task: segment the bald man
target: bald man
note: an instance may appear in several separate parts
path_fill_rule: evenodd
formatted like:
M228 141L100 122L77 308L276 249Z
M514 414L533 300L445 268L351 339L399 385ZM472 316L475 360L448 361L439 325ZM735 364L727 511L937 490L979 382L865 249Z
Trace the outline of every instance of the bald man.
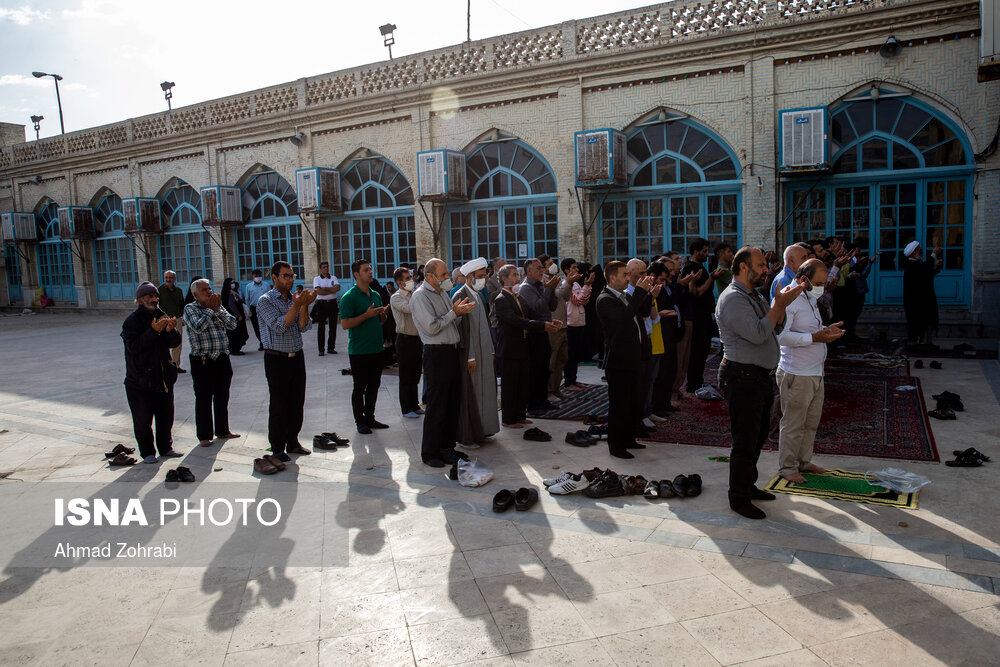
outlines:
M457 431L457 415L460 407L462 380L460 369L467 366L463 362L460 367L461 341L457 320L471 311L477 304L464 297L453 302L448 295L453 286L446 264L441 260L433 257L424 267L425 279L410 299L410 308L414 323L423 345L423 364L426 387L426 409L423 426L421 456L423 463L431 467L442 468L468 456L455 451Z
M794 244L786 247L783 254L784 267L781 273L772 281L770 292L770 299L773 301L776 292L795 282L795 278L798 271L805 260L809 258L810 251L799 244Z

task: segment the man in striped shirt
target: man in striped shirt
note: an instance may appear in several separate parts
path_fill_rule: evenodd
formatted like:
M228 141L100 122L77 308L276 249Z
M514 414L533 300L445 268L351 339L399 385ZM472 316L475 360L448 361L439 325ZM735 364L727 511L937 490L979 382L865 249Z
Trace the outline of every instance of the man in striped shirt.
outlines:
M213 435L223 439L236 438L240 435L230 431L228 420L228 404L233 373L228 353L227 330L234 330L237 325L235 317L221 306L221 296L213 293L210 282L205 279L197 279L190 288L195 301L185 306L183 312L191 350L189 359L195 396L195 412L196 430L200 446L207 447L212 444Z

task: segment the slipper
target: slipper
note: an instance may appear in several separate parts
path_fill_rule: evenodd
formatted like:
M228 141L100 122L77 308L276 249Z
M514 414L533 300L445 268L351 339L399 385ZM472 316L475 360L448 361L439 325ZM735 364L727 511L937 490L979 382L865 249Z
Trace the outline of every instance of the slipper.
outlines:
M180 479L178 471L173 468L166 473L165 482L169 484L174 483L179 483Z
M134 448L127 447L120 443L119 443L109 452L105 453L105 457L108 459L112 459L121 453L128 455L134 454L135 450Z
M129 456L122 452L118 454L113 458L109 461L109 465L114 466L128 466L135 465L138 461L134 458Z
M983 461L978 458L963 453L956 457L955 461L946 461L945 464L949 467L978 467L982 465Z
M684 475L677 475L672 482L673 489L675 490L677 496L682 497L690 495L689 492L690 487L688 478Z
M957 457L964 455L971 456L976 458L984 462L988 462L992 459L989 457L975 449L971 447L963 451L955 450L954 449L953 454Z
M699 474L694 474L687 477L688 485L688 490L686 496L693 497L700 495L702 488L702 480Z
M188 467L183 466L179 466L176 471L180 481L185 482L195 482L195 477Z

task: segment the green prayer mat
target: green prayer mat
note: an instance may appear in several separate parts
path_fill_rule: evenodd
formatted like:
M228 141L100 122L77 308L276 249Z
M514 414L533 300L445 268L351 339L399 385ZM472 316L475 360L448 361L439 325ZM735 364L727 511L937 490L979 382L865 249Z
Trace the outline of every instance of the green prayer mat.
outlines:
M792 483L780 476L774 476L765 489L777 493L809 496L813 497L911 509L917 509L919 492L904 494L869 483L865 478L865 473L836 469L832 469L823 474L802 473L807 481L803 484Z

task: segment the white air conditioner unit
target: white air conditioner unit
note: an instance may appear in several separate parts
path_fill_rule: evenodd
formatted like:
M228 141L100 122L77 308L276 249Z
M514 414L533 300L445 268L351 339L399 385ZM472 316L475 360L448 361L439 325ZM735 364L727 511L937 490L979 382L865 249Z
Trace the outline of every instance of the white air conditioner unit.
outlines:
M36 224L36 219L34 213L20 212L5 212L0 215L0 236L4 242L14 241L18 240L25 241L35 241L39 240L39 231Z
M417 153L418 165L418 188L419 196L424 199L467 199L466 156L461 151L443 150L425 151Z
M202 223L207 226L228 226L243 224L243 215L240 188L231 186L206 186L200 188L202 207Z
M981 0L981 33L980 54L978 74L978 80L982 82L1000 79L1000 0Z
M803 109L780 111L780 157L779 170L811 170L828 168L828 158L827 109L823 107Z
M95 238L96 233L93 209L89 207L69 206L57 208L57 213L61 239L66 240L74 239L79 240L87 240Z
M612 185L623 186L627 184L626 137L624 133L610 128L580 131L574 134L576 168L576 186L587 187L603 185Z
M160 201L154 198L127 198L122 200L125 231L131 233L160 233L162 229Z
M299 211L337 211L341 210L340 173L336 169L314 167L296 170L296 187Z

